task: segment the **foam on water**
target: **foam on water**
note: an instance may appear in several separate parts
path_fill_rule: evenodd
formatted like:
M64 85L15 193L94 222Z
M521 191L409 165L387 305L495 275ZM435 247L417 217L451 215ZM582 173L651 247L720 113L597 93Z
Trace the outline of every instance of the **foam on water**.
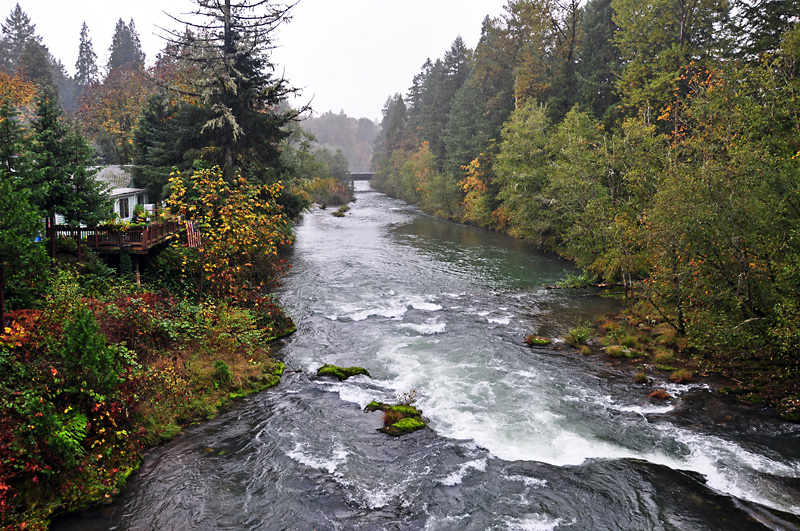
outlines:
M366 376L358 375L348 379L347 382L338 382L325 385L324 390L331 392L336 392L342 401L346 402L358 404L362 410L371 402L376 399L376 394L374 390L364 388L358 385L359 380L367 379Z
M764 455L754 453L733 442L714 436L694 432L668 424L659 425L655 427L667 436L685 445L689 450L689 454L682 459L661 454L644 456L650 461L680 470L689 470L698 472L704 476L709 487L715 490L776 509L800 515L800 504L797 498L779 488L767 485L770 476L796 479L800 478L800 462L783 463L775 461Z
M461 465L458 470L455 471L440 481L441 484L447 486L453 486L461 484L465 476L472 470L483 472L485 472L487 464L487 459L480 459L467 462Z
M551 531L559 527L564 523L562 519L554 519L545 515L532 514L521 518L510 518L505 520L506 530L511 531ZM564 524L569 527L571 523Z
M421 335L430 335L443 333L446 329L446 322L440 322L435 318L433 319L428 319L424 324L404 323L398 327L402 328L412 330Z
M364 321L372 317L381 317L389 319L400 319L411 309L420 311L435 312L442 310L442 306L431 301L425 297L397 297L394 291L390 291L387 296L382 299L359 305L350 303L341 304L336 308L334 313L326 313L325 317L332 321L350 321L357 322Z
M510 481L514 481L521 482L526 486L532 488L542 488L547 486L547 481L542 479L536 478L532 478L527 476L515 475L510 476L504 476L504 478Z
M286 455L297 462L310 467L326 471L331 474L337 469L337 467L345 462L349 454L342 446L337 443L331 451L331 455L325 456L316 454L304 443L297 443L293 450L286 452Z

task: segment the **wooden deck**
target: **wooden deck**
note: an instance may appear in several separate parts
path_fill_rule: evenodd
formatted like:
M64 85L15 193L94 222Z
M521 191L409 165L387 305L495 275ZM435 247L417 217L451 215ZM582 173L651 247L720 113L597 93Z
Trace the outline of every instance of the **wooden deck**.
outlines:
M132 254L147 254L150 249L158 245L166 242L177 236L182 222L179 218L158 224L152 224L145 228L132 228L122 231L105 227L86 227L74 228L58 225L54 226L56 238L72 238L100 253L118 253L124 250ZM50 238L50 229L46 237Z

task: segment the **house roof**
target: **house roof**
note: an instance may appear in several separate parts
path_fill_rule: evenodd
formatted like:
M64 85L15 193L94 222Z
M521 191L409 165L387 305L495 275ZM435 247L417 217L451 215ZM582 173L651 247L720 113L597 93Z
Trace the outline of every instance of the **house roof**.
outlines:
M118 189L130 189L135 187L131 170L133 166L110 165L110 166L101 167L95 175L95 179L105 184L108 191L113 195L119 195Z
M134 195L145 191L141 188L125 188L116 188L110 191L110 197L113 198L121 197L125 196Z

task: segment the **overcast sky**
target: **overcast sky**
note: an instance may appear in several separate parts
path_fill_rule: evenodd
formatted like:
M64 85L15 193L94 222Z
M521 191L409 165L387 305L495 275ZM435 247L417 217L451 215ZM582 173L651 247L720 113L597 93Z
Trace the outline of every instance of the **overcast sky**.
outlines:
M303 89L302 104L310 101L314 110L319 113L342 110L351 116L378 120L386 98L397 92L405 93L427 57L441 58L459 34L471 49L478 43L482 21L486 15L497 17L508 0L300 0L292 11L292 20L279 30L273 58L279 69L296 87ZM70 74L74 74L82 23L86 20L99 65L105 65L115 24L121 17L126 23L133 17L149 64L164 45L158 27L176 28L177 24L163 13L179 14L192 9L192 0L20 0L19 4L36 26L37 32L54 55L62 61ZM18 0L0 0L0 20L5 20Z

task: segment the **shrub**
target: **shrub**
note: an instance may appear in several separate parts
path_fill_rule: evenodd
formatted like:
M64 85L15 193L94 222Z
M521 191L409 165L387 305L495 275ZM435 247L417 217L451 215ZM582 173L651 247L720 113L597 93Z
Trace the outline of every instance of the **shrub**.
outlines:
M592 336L593 332L592 326L588 323L583 323L568 331L565 337L565 341L572 346L577 346L586 344L590 337Z
M612 345L605 348L606 354L611 357L620 358L624 356L625 351L621 346L617 345Z
M232 375L229 366L225 362L221 360L216 360L214 367L214 372L212 376L212 379L215 385L224 385L229 383L232 379Z
M639 368L634 374L634 381L637 383L641 384L645 384L649 383L649 378L646 373L643 369Z
M670 350L662 348L657 348L653 357L652 358L652 363L659 365L668 365L674 361L674 353Z
M416 402L418 394L415 388L409 391L395 396L397 403L402 406L412 406Z
M118 375L119 367L114 358L113 351L106 346L106 337L100 333L98 325L92 312L85 308L79 308L73 315L72 319L64 327L64 334L59 352L63 364L76 384L84 378L91 385L96 385L101 392L109 392L118 382Z

